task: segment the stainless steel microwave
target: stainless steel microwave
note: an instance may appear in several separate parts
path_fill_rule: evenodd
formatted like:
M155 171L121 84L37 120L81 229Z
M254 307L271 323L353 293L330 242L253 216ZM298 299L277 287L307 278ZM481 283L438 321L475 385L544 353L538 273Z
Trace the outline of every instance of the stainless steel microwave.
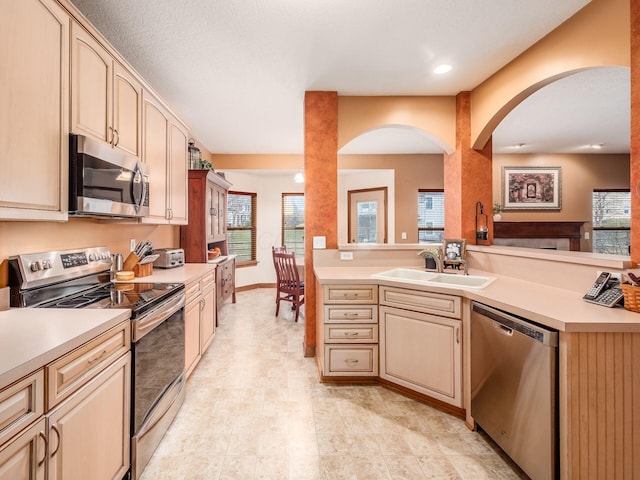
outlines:
M105 143L85 136L72 134L70 138L69 190L69 214L79 216L142 217L149 215L149 167L136 158L118 150Z

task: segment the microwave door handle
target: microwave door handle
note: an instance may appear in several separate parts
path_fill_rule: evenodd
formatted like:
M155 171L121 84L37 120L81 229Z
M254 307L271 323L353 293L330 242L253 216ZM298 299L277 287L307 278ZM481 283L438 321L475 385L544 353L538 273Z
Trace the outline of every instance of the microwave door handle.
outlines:
M132 194L135 206L136 212L140 210L144 201L146 194L146 185L144 179L144 175L140 167L139 163L137 163L134 172L135 172L131 186L132 190ZM136 192L135 185L138 180L141 184L140 195L137 199L135 195Z

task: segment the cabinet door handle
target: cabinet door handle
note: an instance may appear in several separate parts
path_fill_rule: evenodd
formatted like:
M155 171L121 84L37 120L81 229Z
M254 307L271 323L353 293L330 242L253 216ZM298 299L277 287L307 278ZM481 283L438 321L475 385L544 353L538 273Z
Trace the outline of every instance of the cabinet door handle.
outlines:
M56 433L57 439L57 444L55 449L50 453L50 457L53 458L58 451L60 447L61 439L61 434L58 428L54 423L51 427L51 429Z
M114 138L113 145L114 147L118 146L119 142L119 132L115 129L113 129L114 134Z
M199 301L200 305L200 309L201 313L205 308L205 304L207 302L203 299Z
M108 143L113 146L113 140L114 136L113 134L114 130L112 126L109 126L108 128L107 143Z
M357 359L345 359L345 363L346 363L350 366L354 366L358 364L359 362L359 360Z
M459 344L460 342L459 336L459 332L460 328L458 327L456 327L456 343Z
M48 444L48 440L46 435L44 431L40 431L38 435L42 439L44 443L44 447L42 460L38 460L37 466L41 466L43 464L47 457Z

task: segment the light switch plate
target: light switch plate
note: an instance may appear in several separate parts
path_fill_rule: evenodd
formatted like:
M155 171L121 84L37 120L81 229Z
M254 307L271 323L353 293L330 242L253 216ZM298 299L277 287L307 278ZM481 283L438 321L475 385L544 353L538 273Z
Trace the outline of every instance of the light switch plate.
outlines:
M313 248L316 249L325 249L326 247L326 237L324 236L314 236L313 239Z

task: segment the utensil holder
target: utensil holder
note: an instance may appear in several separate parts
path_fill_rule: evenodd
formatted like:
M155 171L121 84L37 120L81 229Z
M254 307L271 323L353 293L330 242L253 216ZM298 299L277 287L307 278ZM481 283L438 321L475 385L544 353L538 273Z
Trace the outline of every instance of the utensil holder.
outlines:
M133 271L135 266L137 265L140 259L134 252L131 252L127 257L124 262L123 265L123 270L128 271Z
M153 263L149 263L145 264L138 264L134 266L133 270L135 277L144 277L148 276L152 274L153 267Z

